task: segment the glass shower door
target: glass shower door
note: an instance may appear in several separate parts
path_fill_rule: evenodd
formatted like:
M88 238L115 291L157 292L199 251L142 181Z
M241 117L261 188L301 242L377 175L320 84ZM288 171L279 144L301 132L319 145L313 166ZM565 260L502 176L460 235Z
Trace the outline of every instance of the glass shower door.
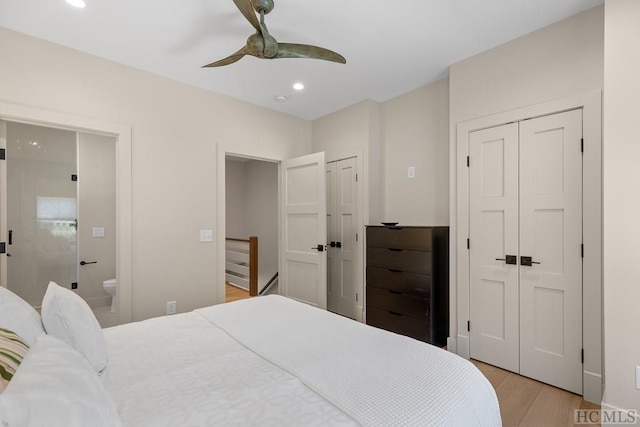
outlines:
M7 221L2 221L2 235L6 245L6 273L2 274L4 285L34 306L40 306L49 281L53 281L66 288L73 288L78 274L77 241L77 136L75 132L19 123L5 122L6 160L6 177L1 184L6 196L1 210Z

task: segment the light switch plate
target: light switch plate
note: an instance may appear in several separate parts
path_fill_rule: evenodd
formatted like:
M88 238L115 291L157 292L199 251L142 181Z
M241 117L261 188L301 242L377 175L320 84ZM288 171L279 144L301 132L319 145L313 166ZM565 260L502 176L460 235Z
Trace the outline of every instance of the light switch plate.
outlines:
M213 240L213 230L200 230L200 242L212 242Z
M105 237L105 228L103 227L93 227L92 230L92 237L96 238L100 238Z
M408 173L407 175L409 179L415 178L415 166L409 166L408 169Z
M640 366L636 366L636 389L640 390Z

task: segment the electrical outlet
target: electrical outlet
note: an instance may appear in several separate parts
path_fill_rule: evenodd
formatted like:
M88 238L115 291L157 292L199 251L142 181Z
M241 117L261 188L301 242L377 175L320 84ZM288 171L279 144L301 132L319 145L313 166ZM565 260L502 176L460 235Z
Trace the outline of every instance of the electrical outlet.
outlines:
M409 166L408 169L408 173L407 175L409 179L411 179L415 178L415 166Z
M168 303L167 301L166 313L167 315L171 315L176 313L176 301L169 301Z

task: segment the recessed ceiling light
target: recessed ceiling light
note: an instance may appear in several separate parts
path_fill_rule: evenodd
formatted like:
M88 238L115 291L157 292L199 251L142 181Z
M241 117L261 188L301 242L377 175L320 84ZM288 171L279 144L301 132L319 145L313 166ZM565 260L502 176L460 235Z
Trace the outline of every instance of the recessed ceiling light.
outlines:
M77 8L85 8L86 6L86 4L84 0L66 0L67 3Z
M295 84L294 82L293 88L298 91L299 91L303 90L305 86L300 82L296 82Z
M279 103L283 103L287 101L287 97L283 95L279 95L274 97L274 100Z

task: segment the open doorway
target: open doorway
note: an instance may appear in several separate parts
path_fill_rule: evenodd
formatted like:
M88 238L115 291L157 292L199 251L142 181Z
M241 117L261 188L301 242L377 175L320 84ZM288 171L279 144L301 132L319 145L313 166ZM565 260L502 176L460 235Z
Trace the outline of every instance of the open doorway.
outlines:
M115 299L116 271L116 137L12 121L0 121L0 141L4 152L0 188L4 196L0 211L2 222L0 234L7 236L5 251L6 260L1 269L2 285L7 287L35 307L39 307L49 282L53 281L63 287L73 290L88 303L103 326L112 326L118 323L117 303ZM114 284L108 288L107 282Z
M278 163L226 155L225 160L225 214L226 218L225 231L226 244L225 285L225 301L227 302L250 297L251 265L251 242L253 237L257 242L257 262L254 266L256 286L253 294L277 293L278 253Z

